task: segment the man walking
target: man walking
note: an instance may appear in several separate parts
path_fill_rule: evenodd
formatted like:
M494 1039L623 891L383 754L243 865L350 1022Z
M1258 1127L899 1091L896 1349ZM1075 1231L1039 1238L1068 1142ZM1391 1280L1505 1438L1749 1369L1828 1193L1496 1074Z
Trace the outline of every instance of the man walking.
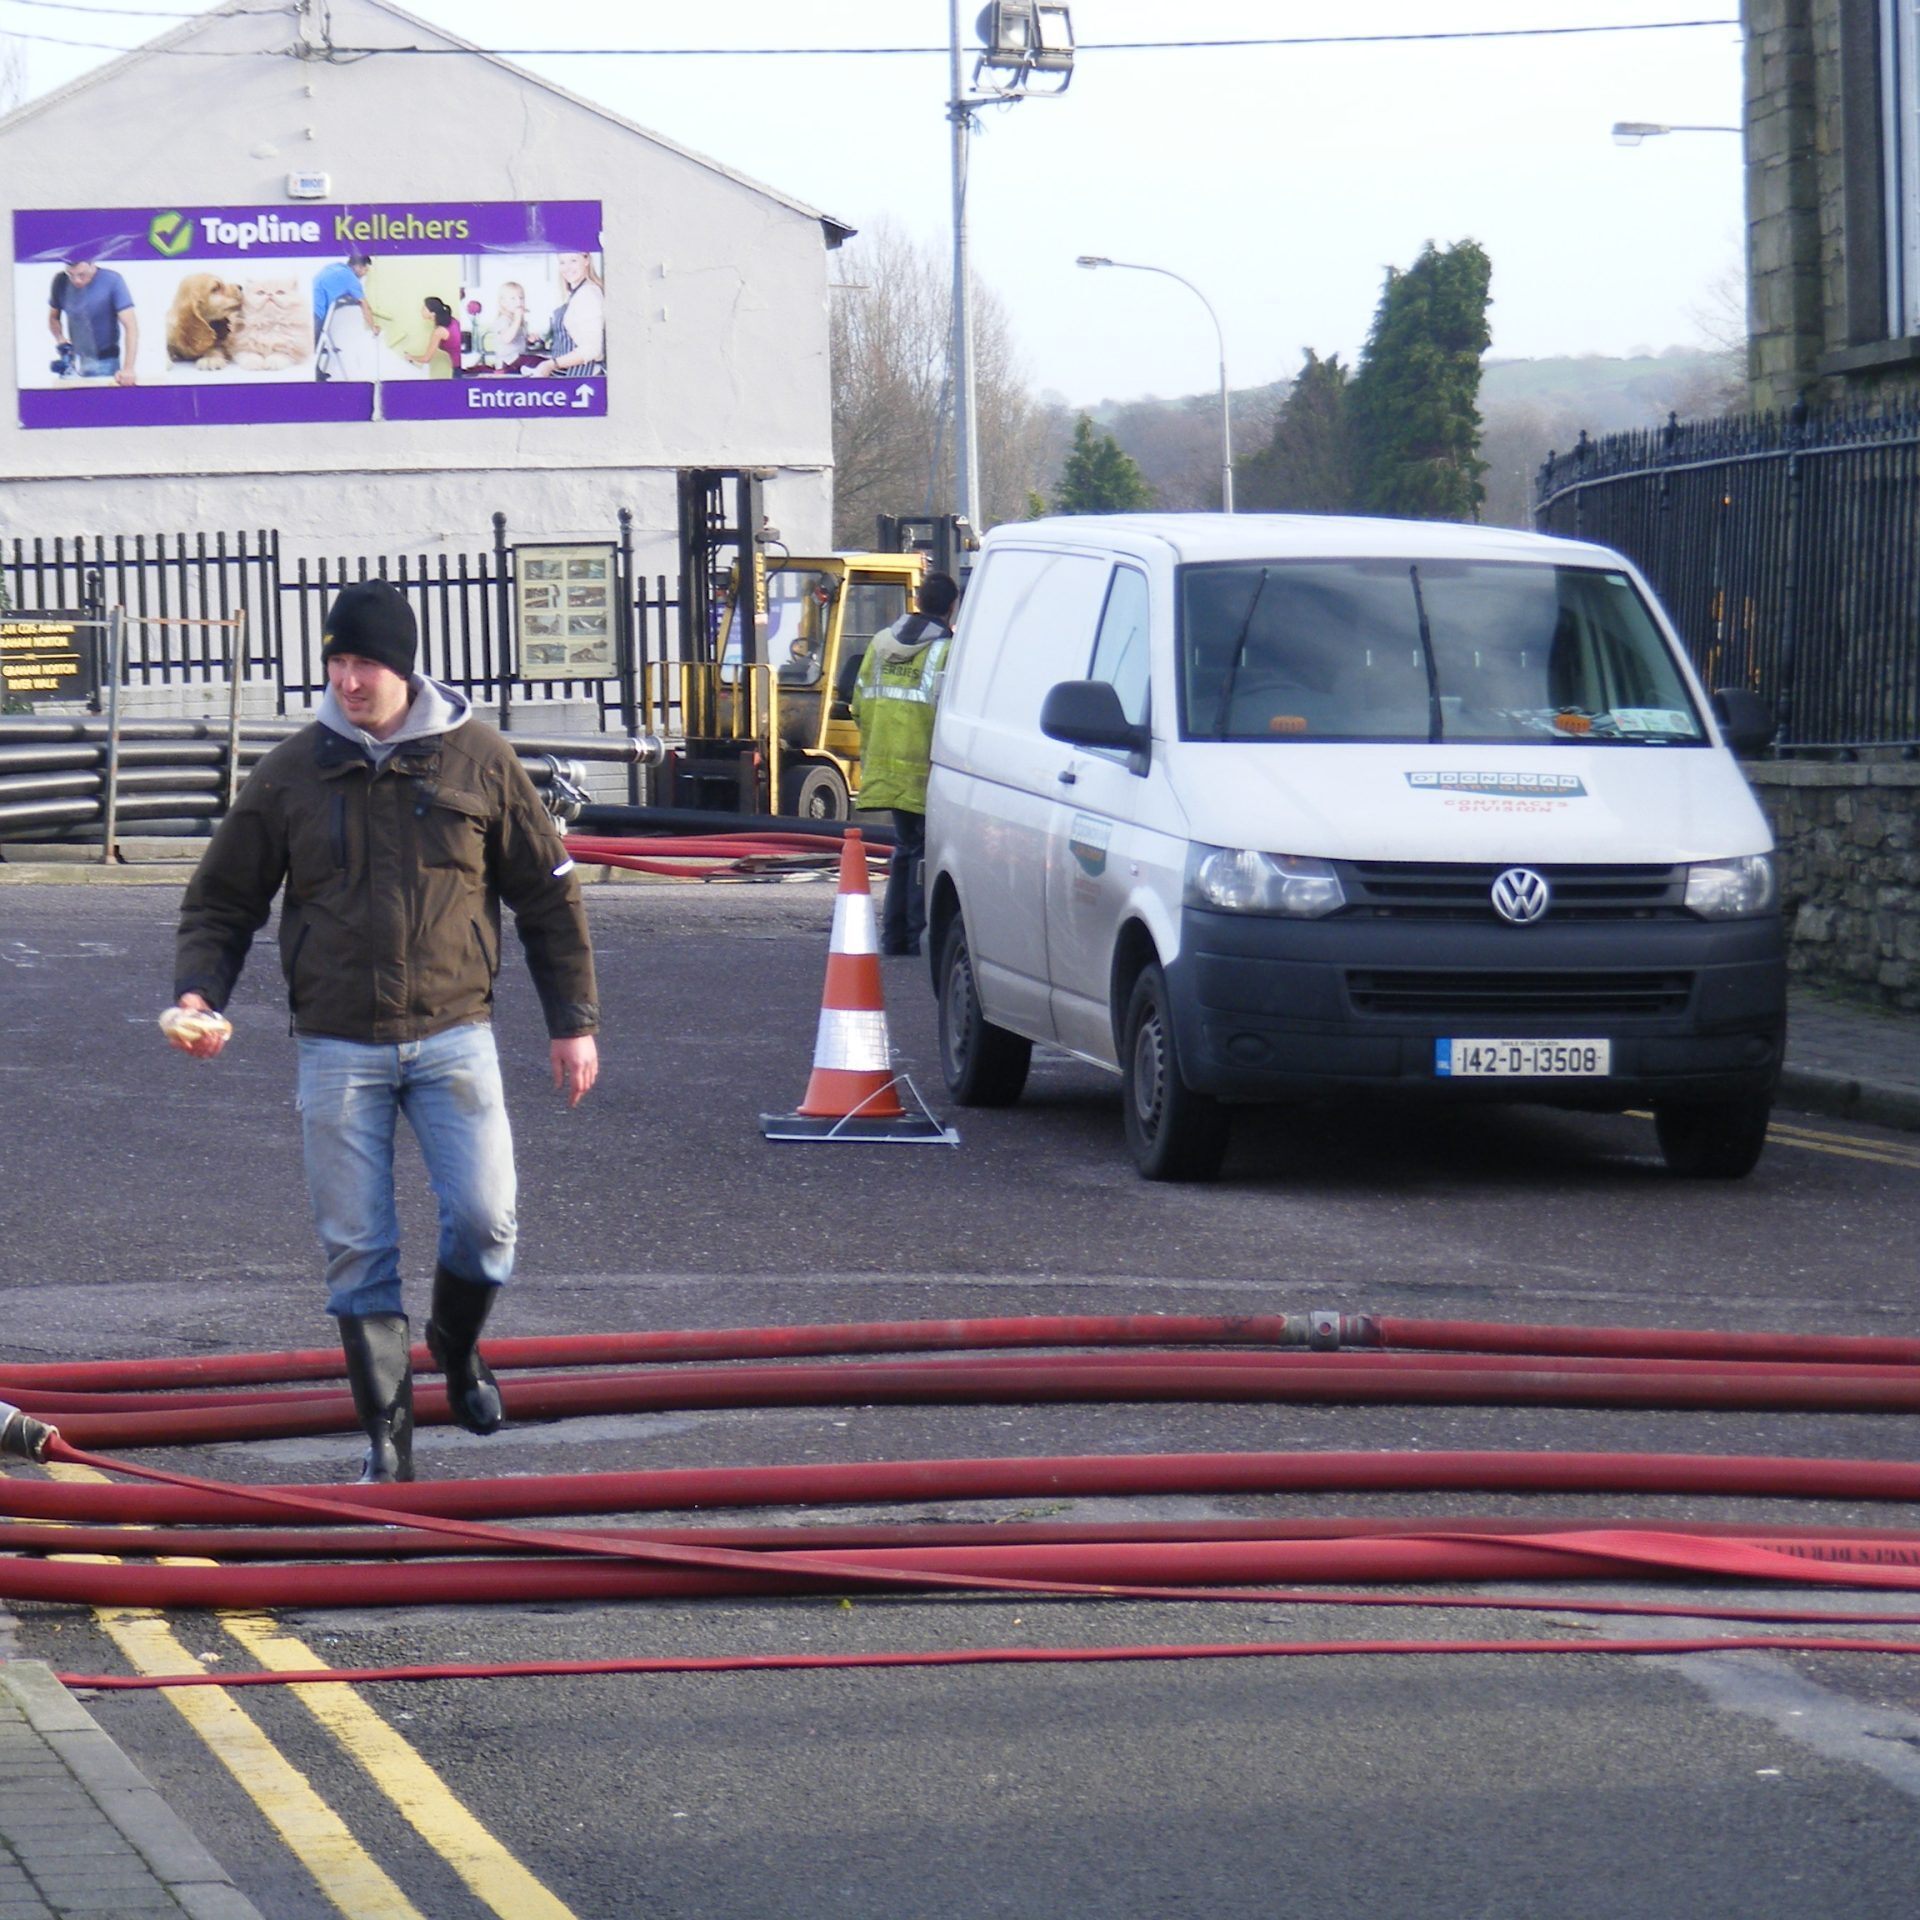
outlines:
M915 596L915 610L873 637L862 662L851 702L862 740L860 805L864 809L890 809L896 838L890 862L880 933L880 951L887 955L918 955L926 919L924 889L925 806L934 713L945 668L959 588L951 576L936 571L926 575Z
M284 887L278 944L292 1009L307 1179L356 1409L370 1441L362 1481L412 1480L410 1334L402 1297L392 1159L397 1115L404 1114L419 1141L438 1204L440 1230L426 1343L445 1379L454 1420L471 1432L492 1433L503 1420L499 1388L478 1350L479 1334L513 1265L516 1233L514 1159L489 1015L500 954L500 901L511 906L548 1027L553 1081L576 1106L597 1080L597 999L591 950L574 866L511 747L453 690L414 672L417 626L404 596L378 579L344 588L327 616L322 654L329 683L315 720L262 759L211 842L184 896L177 943L176 994L181 1008L217 1012L228 1002L255 935ZM224 1030L174 1040L184 1051L211 1058L227 1042Z

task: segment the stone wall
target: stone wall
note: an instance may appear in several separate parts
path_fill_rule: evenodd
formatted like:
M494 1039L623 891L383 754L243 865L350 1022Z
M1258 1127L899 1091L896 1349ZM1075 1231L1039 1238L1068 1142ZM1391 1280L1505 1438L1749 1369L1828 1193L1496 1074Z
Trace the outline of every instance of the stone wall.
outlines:
M1794 982L1869 999L1890 1008L1920 1012L1920 763L1897 761L1853 764L1755 763L1744 768L1779 842L1781 879L1789 930L1789 966Z
M1817 162L1812 13L1819 0L1745 0L1745 124L1748 243L1749 378L1754 409L1785 412L1800 397L1823 346L1819 183Z

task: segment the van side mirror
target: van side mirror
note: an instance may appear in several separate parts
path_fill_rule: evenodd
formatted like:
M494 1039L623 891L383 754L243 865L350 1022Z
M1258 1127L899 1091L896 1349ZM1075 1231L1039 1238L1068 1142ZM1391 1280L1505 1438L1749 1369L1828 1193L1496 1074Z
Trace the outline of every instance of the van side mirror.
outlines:
M1764 751L1774 742L1777 726L1771 704L1748 688L1729 687L1716 690L1712 697L1715 715L1727 743L1738 756L1754 756Z
M1046 736L1083 748L1145 753L1150 745L1150 727L1128 720L1115 688L1107 681L1079 680L1058 683L1045 694L1040 715L1040 728Z

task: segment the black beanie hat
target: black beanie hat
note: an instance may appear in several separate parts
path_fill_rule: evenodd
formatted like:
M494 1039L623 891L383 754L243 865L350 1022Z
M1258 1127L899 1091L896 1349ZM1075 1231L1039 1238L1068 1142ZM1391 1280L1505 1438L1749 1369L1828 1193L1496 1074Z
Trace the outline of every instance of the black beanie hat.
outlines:
M414 614L400 590L383 580L372 579L349 585L338 594L325 621L322 654L323 663L337 653L351 654L379 663L405 678L413 675L417 644L417 628Z

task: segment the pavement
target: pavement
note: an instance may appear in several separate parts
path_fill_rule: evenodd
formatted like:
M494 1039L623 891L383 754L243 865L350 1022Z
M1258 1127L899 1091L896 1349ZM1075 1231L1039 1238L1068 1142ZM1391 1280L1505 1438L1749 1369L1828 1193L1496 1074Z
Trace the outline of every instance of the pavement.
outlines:
M78 1701L42 1662L0 1660L0 1920L130 1920L136 1915L181 1913L202 1920L262 1920L257 1910ZM1807 988L1790 993L1788 1048L1778 1104L1798 1112L1920 1133L1920 1016L1865 1006ZM145 858L117 868L98 865L98 855L26 860L18 847L0 855L0 883L184 885L192 859Z
M0 1920L133 1920L136 1915L184 1915L197 1920L263 1920L256 1908L109 1736L42 1662L0 1662Z

